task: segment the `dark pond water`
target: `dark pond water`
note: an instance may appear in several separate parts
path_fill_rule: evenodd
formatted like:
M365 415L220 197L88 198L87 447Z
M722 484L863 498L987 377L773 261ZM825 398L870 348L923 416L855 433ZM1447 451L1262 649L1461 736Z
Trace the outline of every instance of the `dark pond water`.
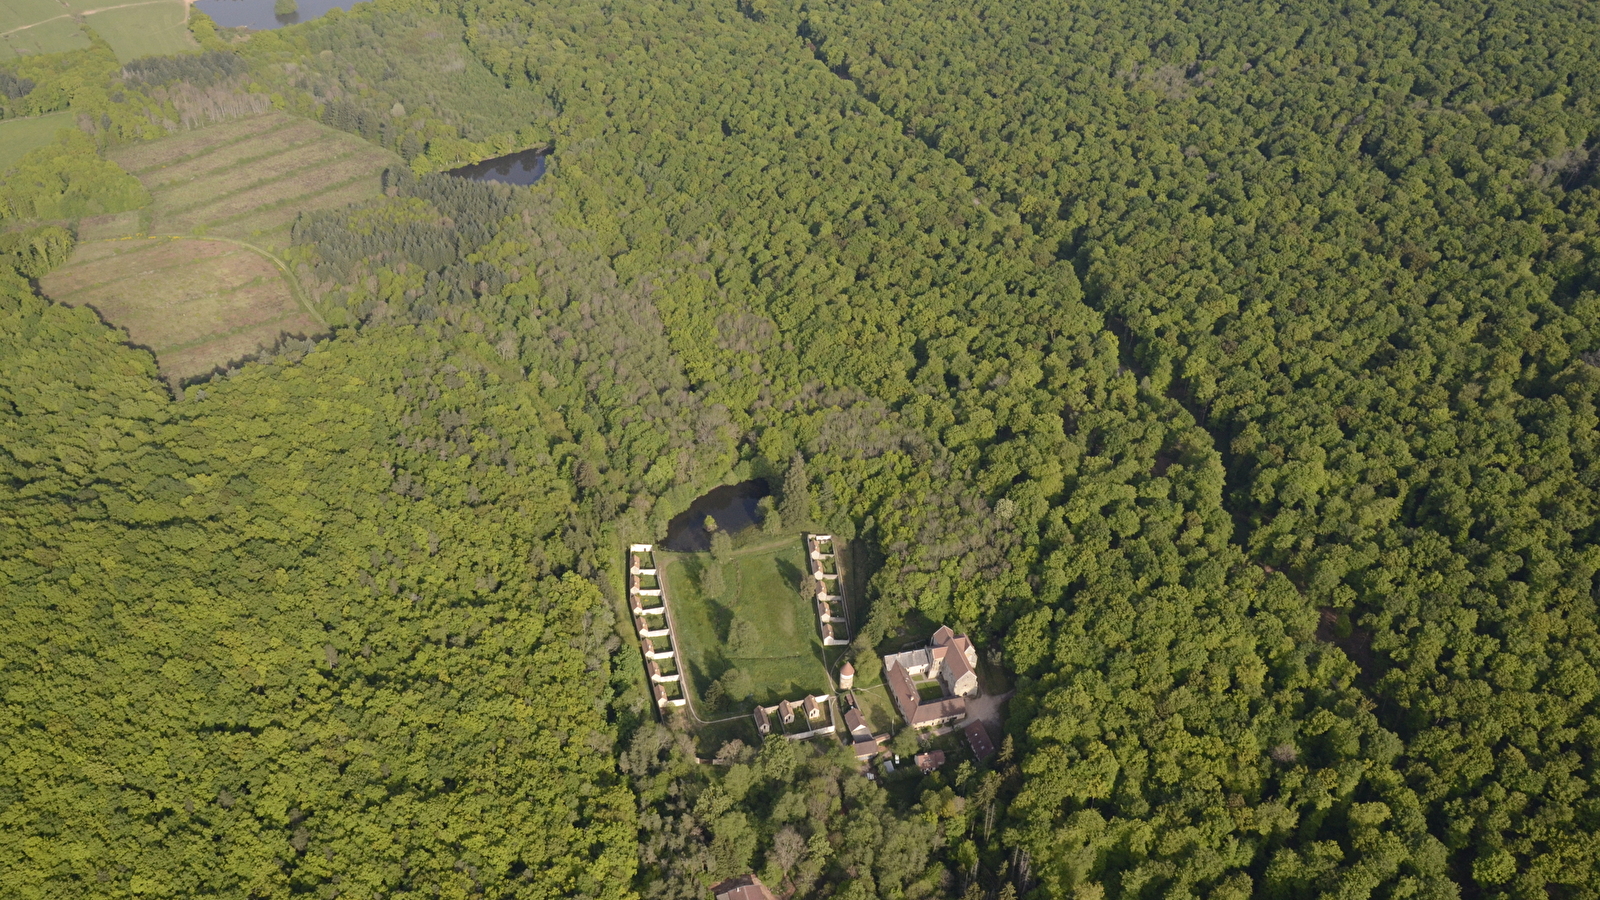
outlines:
M447 174L479 181L489 181L517 185L531 185L538 181L546 172L546 152L542 147L519 152L450 170Z
M235 27L244 26L256 30L268 30L315 19L335 8L348 11L357 0L297 0L298 9L296 13L280 17L274 14L275 0L195 0L194 8L210 17L221 27Z
M674 552L704 552L710 550L710 535L703 527L704 519L709 515L715 520L720 530L733 534L757 524L758 501L771 493L765 480L757 479L732 485L721 486L695 500L688 510L669 521L667 538L662 545L664 549Z

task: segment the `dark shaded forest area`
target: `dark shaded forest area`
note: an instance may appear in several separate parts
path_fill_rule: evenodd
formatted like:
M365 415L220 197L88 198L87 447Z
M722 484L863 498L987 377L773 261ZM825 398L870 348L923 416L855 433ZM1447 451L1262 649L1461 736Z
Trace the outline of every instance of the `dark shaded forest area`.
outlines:
M4 734L0 751L0 877L38 896L703 897L714 880L754 870L784 896L871 898L1600 898L1596 398L1600 383L1600 11L1585 3L1323 5L925 3L386 1L238 43L199 23L206 55L112 69L100 50L0 67L5 108L43 112L85 104L88 140L29 162L87 173L77 194L7 173L4 197L80 197L80 207L36 214L10 201L0 333ZM868 782L842 747L731 744L707 767L683 731L657 722L612 621L621 550L719 483L748 476L789 483L791 523L857 539L874 561L862 658L915 613L972 635L986 661L1016 677L1000 756L914 781ZM300 217L287 259L336 333L167 395L150 360L92 317L39 299L29 282L65 258L72 236L34 222L132 201L92 149L181 127L183 89L257 94L401 153L381 201ZM436 171L517 147L554 144L552 174L530 189L463 182Z

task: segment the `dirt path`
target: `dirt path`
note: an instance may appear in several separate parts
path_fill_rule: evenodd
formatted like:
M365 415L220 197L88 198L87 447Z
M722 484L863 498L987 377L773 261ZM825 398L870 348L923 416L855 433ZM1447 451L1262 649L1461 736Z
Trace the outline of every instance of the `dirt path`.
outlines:
M1011 698L1015 692L1009 691L1003 694L997 695L983 694L976 698L967 701L968 716L982 721L987 725L998 727L1003 723L1002 708L1005 702Z

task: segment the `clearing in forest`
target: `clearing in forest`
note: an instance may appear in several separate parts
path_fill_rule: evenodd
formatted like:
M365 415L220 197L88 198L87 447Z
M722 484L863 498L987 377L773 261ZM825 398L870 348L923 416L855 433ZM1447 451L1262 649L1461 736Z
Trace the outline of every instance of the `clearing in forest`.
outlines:
M69 306L90 306L106 321L127 331L131 343L152 349L165 376L179 380L196 377L278 343L283 336L309 337L326 330L298 303L287 273L272 259L246 246L220 239L134 237L81 243L70 264L42 279L41 286L52 299Z
M714 561L710 553L657 553L665 566L666 586L674 629L701 716L708 719L749 713L755 702L769 703L831 692L816 616L799 592L805 559L804 548L798 534L774 538L757 536L753 543L733 551L727 562L721 564L724 588L718 597L707 597L702 583ZM747 676L754 691L752 698L730 697L718 703L706 702L714 681L723 680L731 668Z
M310 337L326 331L275 254L287 245L291 223L300 211L332 208L380 196L382 169L400 163L399 158L359 139L303 119L271 112L116 150L110 156L146 184L154 203L144 210L83 220L79 225L80 245L69 263L42 281L43 292L60 303L93 307L110 325L126 329L132 342L152 349L165 376L179 380L199 377L273 347L284 337Z
M75 115L70 110L41 116L0 121L0 172L14 165L28 152L54 142L57 131L62 127L74 127Z

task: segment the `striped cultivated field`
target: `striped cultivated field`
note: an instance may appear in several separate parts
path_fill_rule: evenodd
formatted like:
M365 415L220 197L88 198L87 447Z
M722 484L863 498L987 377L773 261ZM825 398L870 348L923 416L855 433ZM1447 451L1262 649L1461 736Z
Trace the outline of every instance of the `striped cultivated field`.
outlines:
M301 210L330 208L377 197L381 190L381 173L384 167L401 164L399 158L356 137L307 120L273 112L124 148L109 155L149 187L155 201L147 217L150 234L190 234L229 237L275 252L287 245L290 224Z

